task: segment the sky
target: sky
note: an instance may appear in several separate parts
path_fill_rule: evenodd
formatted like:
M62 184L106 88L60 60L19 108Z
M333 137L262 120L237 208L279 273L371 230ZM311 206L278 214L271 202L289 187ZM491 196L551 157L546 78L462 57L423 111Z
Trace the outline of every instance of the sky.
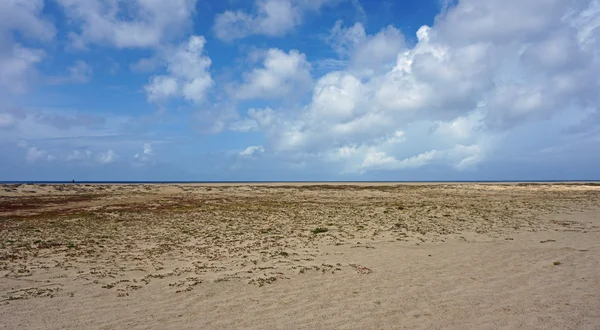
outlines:
M600 21L600 0L169 0L0 0L0 180L161 181L294 181L585 180L600 180Z

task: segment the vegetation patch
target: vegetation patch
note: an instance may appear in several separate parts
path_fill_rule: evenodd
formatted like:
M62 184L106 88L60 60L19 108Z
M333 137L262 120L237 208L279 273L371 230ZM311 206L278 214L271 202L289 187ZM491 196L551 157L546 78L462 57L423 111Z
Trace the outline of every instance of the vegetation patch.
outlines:
M316 228L311 231L313 234L317 234L327 232L329 231L329 229L324 227L318 227Z

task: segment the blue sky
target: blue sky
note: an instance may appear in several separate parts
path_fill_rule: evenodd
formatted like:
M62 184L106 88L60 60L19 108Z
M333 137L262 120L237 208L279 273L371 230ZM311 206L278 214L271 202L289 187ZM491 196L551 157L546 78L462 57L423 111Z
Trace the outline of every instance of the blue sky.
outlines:
M0 13L0 180L252 180L553 180L600 179L600 1L596 0L445 0L247 0L212 1L200 0L1 0Z

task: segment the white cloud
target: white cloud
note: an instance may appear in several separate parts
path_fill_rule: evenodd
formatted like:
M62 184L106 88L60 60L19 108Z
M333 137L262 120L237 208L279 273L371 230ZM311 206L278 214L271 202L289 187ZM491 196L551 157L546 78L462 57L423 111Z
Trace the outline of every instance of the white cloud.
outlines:
M26 161L31 163L40 160L53 160L57 158L46 151L38 148L34 146L30 146L27 142L23 140L18 140L17 146L26 150L26 155L25 157Z
M449 139L461 141L467 140L483 130L483 119L484 113L475 111L466 116L462 116L450 121L445 122L443 121L439 121L435 123L435 133L441 136L445 139Z
M171 0L167 1L147 0L134 0L130 1L120 0L105 1L101 0L58 0L59 4L63 7L68 18L76 24L78 32L69 34L74 47L84 48L93 43L113 46L119 48L132 48L155 47L182 33L185 29L191 27L191 19L195 11L196 0Z
M177 78L172 77L168 76L155 76L150 79L150 83L144 87L148 96L148 100L153 101L158 101L170 98L180 93L180 89Z
M76 162L90 160L92 157L92 152L89 150L72 150L67 156L67 161L71 161Z
M152 147L150 143L144 143L143 148L143 153L146 155L153 155L153 151Z
M362 171L377 170L397 170L419 168L437 162L443 162L452 165L455 169L460 171L472 169L480 163L483 159L483 153L482 148L478 145L457 145L449 150L440 151L435 149L428 151L400 160L381 151L371 151L365 155L361 168Z
M136 153L134 156L134 165L141 166L154 163L154 159L153 158L154 154L152 146L150 143L144 143L142 147L143 151L140 153Z
M9 50L0 50L0 86L7 89L12 92L19 93L24 93L27 89L28 82L36 73L35 66L42 61L46 54L41 50L25 48L18 44L14 44Z
M577 15L573 15L571 22L577 29L578 33L578 40L584 49L595 51L597 53L600 48L600 38L597 31L600 27L600 1L594 0L589 5L587 8Z
M216 16L215 21L214 30L217 37L223 40L230 41L247 37L251 35L262 35L274 37L279 36L283 36L300 24L305 13L309 11L318 11L322 6L337 4L341 0L255 0L256 12L251 14L243 11L226 11Z
M328 41L336 52L343 58L349 58L352 71L362 75L369 75L382 70L391 69L399 53L406 49L405 41L403 35L399 30L392 26L387 26L374 35L367 35L363 26L359 21L350 27L346 28L342 27L342 21L337 21L335 25L332 29Z
M355 48L367 38L363 23L357 22L351 27L343 28L343 20L338 20L333 27L327 40L331 46L340 56L345 57L349 56Z
M97 158L98 162L102 163L103 164L109 164L115 162L118 157L118 155L111 149L110 149L105 153L103 153L99 154Z
M585 0L576 2L561 0L549 0L545 2L543 8L539 7L539 2L531 0L522 1L518 0L495 1L465 0L460 0L457 5L446 12L442 20L436 23L440 35L444 40L454 44L468 44L491 41L504 44L514 41L521 42L533 41L545 38L552 35L551 31L556 31L563 23L562 18L571 10L581 11L581 4L590 2Z
M27 153L26 157L27 161L32 162L47 157L47 153L46 152L35 147L31 147L27 149Z
M365 87L359 79L351 75L340 72L332 72L319 80L315 86L309 116L316 121L320 121L324 119L328 119L347 120L361 114L360 111L366 105L360 103L363 101L362 97Z
M0 3L0 88L7 90L12 93L22 93L27 90L29 81L36 76L36 67L46 56L45 52L40 49L30 48L23 45L24 42L33 41L48 42L54 39L56 32L54 25L42 15L44 4L44 0L11 0ZM20 42L14 41L14 34L21 37Z
M265 153L265 150L263 146L250 146L245 149L237 153L236 161L230 168L233 170L237 170L243 168L247 164L252 161L256 161L261 155Z
M254 21L255 19L250 15L244 12L238 11L227 11L215 17L215 23L214 30L217 37L223 40L232 41L246 37L252 33L252 31L256 29Z
M440 152L436 150L432 150L409 158L399 160L382 152L373 152L366 155L362 164L362 169L376 169L395 170L409 168L417 168L428 164L440 156Z
M443 13L447 11L450 7L456 4L457 0L438 0L440 8Z
M243 84L236 89L235 96L239 99L272 99L286 97L293 94L298 95L309 89L312 83L310 72L311 67L307 60L305 55L293 49L287 53L278 49L268 49L263 63L263 67L255 69L245 75Z
M209 69L212 62L210 58L203 54L206 41L203 36L191 36L188 41L173 49L168 49L164 50L162 55L166 63L168 74L164 75L153 76L145 87L147 95L149 101L156 102L161 102L173 97L181 97L189 101L199 104L205 100L207 91L214 85Z
M484 152L483 148L479 145L457 145L450 153L450 157L454 159L453 163L453 167L457 170L461 171L473 169L481 162L484 160Z
M27 148L27 143L19 143L18 146L26 149L27 151L26 156L26 160L29 162L35 162L44 160L47 161L53 161L59 158L57 158L57 157L45 150L40 149L34 146L28 147Z
M386 143L393 144L395 144L403 142L406 140L406 136L405 138L406 133L402 131L396 131L390 136L386 138Z
M229 124L229 130L237 132L254 132L258 130L257 124L255 120L249 119L242 119L233 122Z
M265 152L265 151L264 147L260 146L249 146L244 150L238 153L240 154L237 154L241 157L252 157Z
M600 12L600 1L584 1L552 0L541 6L534 0L489 1L463 0L446 8L437 18L433 27L423 26L417 31L418 42L412 47L407 47L401 34L394 27L387 27L373 36L367 35L360 23L344 29L339 22L333 29L329 42L342 60L348 59L347 68L325 74L315 82L311 99L307 104L279 109L250 109L237 127L264 132L268 149L294 162L300 159L320 159L338 164L345 171L396 170L433 165L445 165L461 171L475 168L493 154L498 145L490 142L504 139L514 128L533 122L546 121L555 116L571 113L577 118L600 105L600 80L596 77L600 69L600 45L597 40L598 20L594 13ZM389 143L390 138L397 131L403 132L398 143Z
M55 37L56 30L52 23L42 17L42 12L44 8L44 0L10 0L8 1L2 1L0 13L0 42L3 34L4 35L13 31L17 31L21 33L26 37L33 40L50 41Z

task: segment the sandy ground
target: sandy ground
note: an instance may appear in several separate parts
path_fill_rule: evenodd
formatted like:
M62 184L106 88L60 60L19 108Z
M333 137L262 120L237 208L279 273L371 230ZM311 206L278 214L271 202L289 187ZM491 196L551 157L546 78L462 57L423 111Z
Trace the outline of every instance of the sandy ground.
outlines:
M13 329L215 328L332 329L515 329L600 329L600 185L591 183L555 184L468 184L406 185L363 184L359 185L326 184L204 185L0 185L0 328Z

